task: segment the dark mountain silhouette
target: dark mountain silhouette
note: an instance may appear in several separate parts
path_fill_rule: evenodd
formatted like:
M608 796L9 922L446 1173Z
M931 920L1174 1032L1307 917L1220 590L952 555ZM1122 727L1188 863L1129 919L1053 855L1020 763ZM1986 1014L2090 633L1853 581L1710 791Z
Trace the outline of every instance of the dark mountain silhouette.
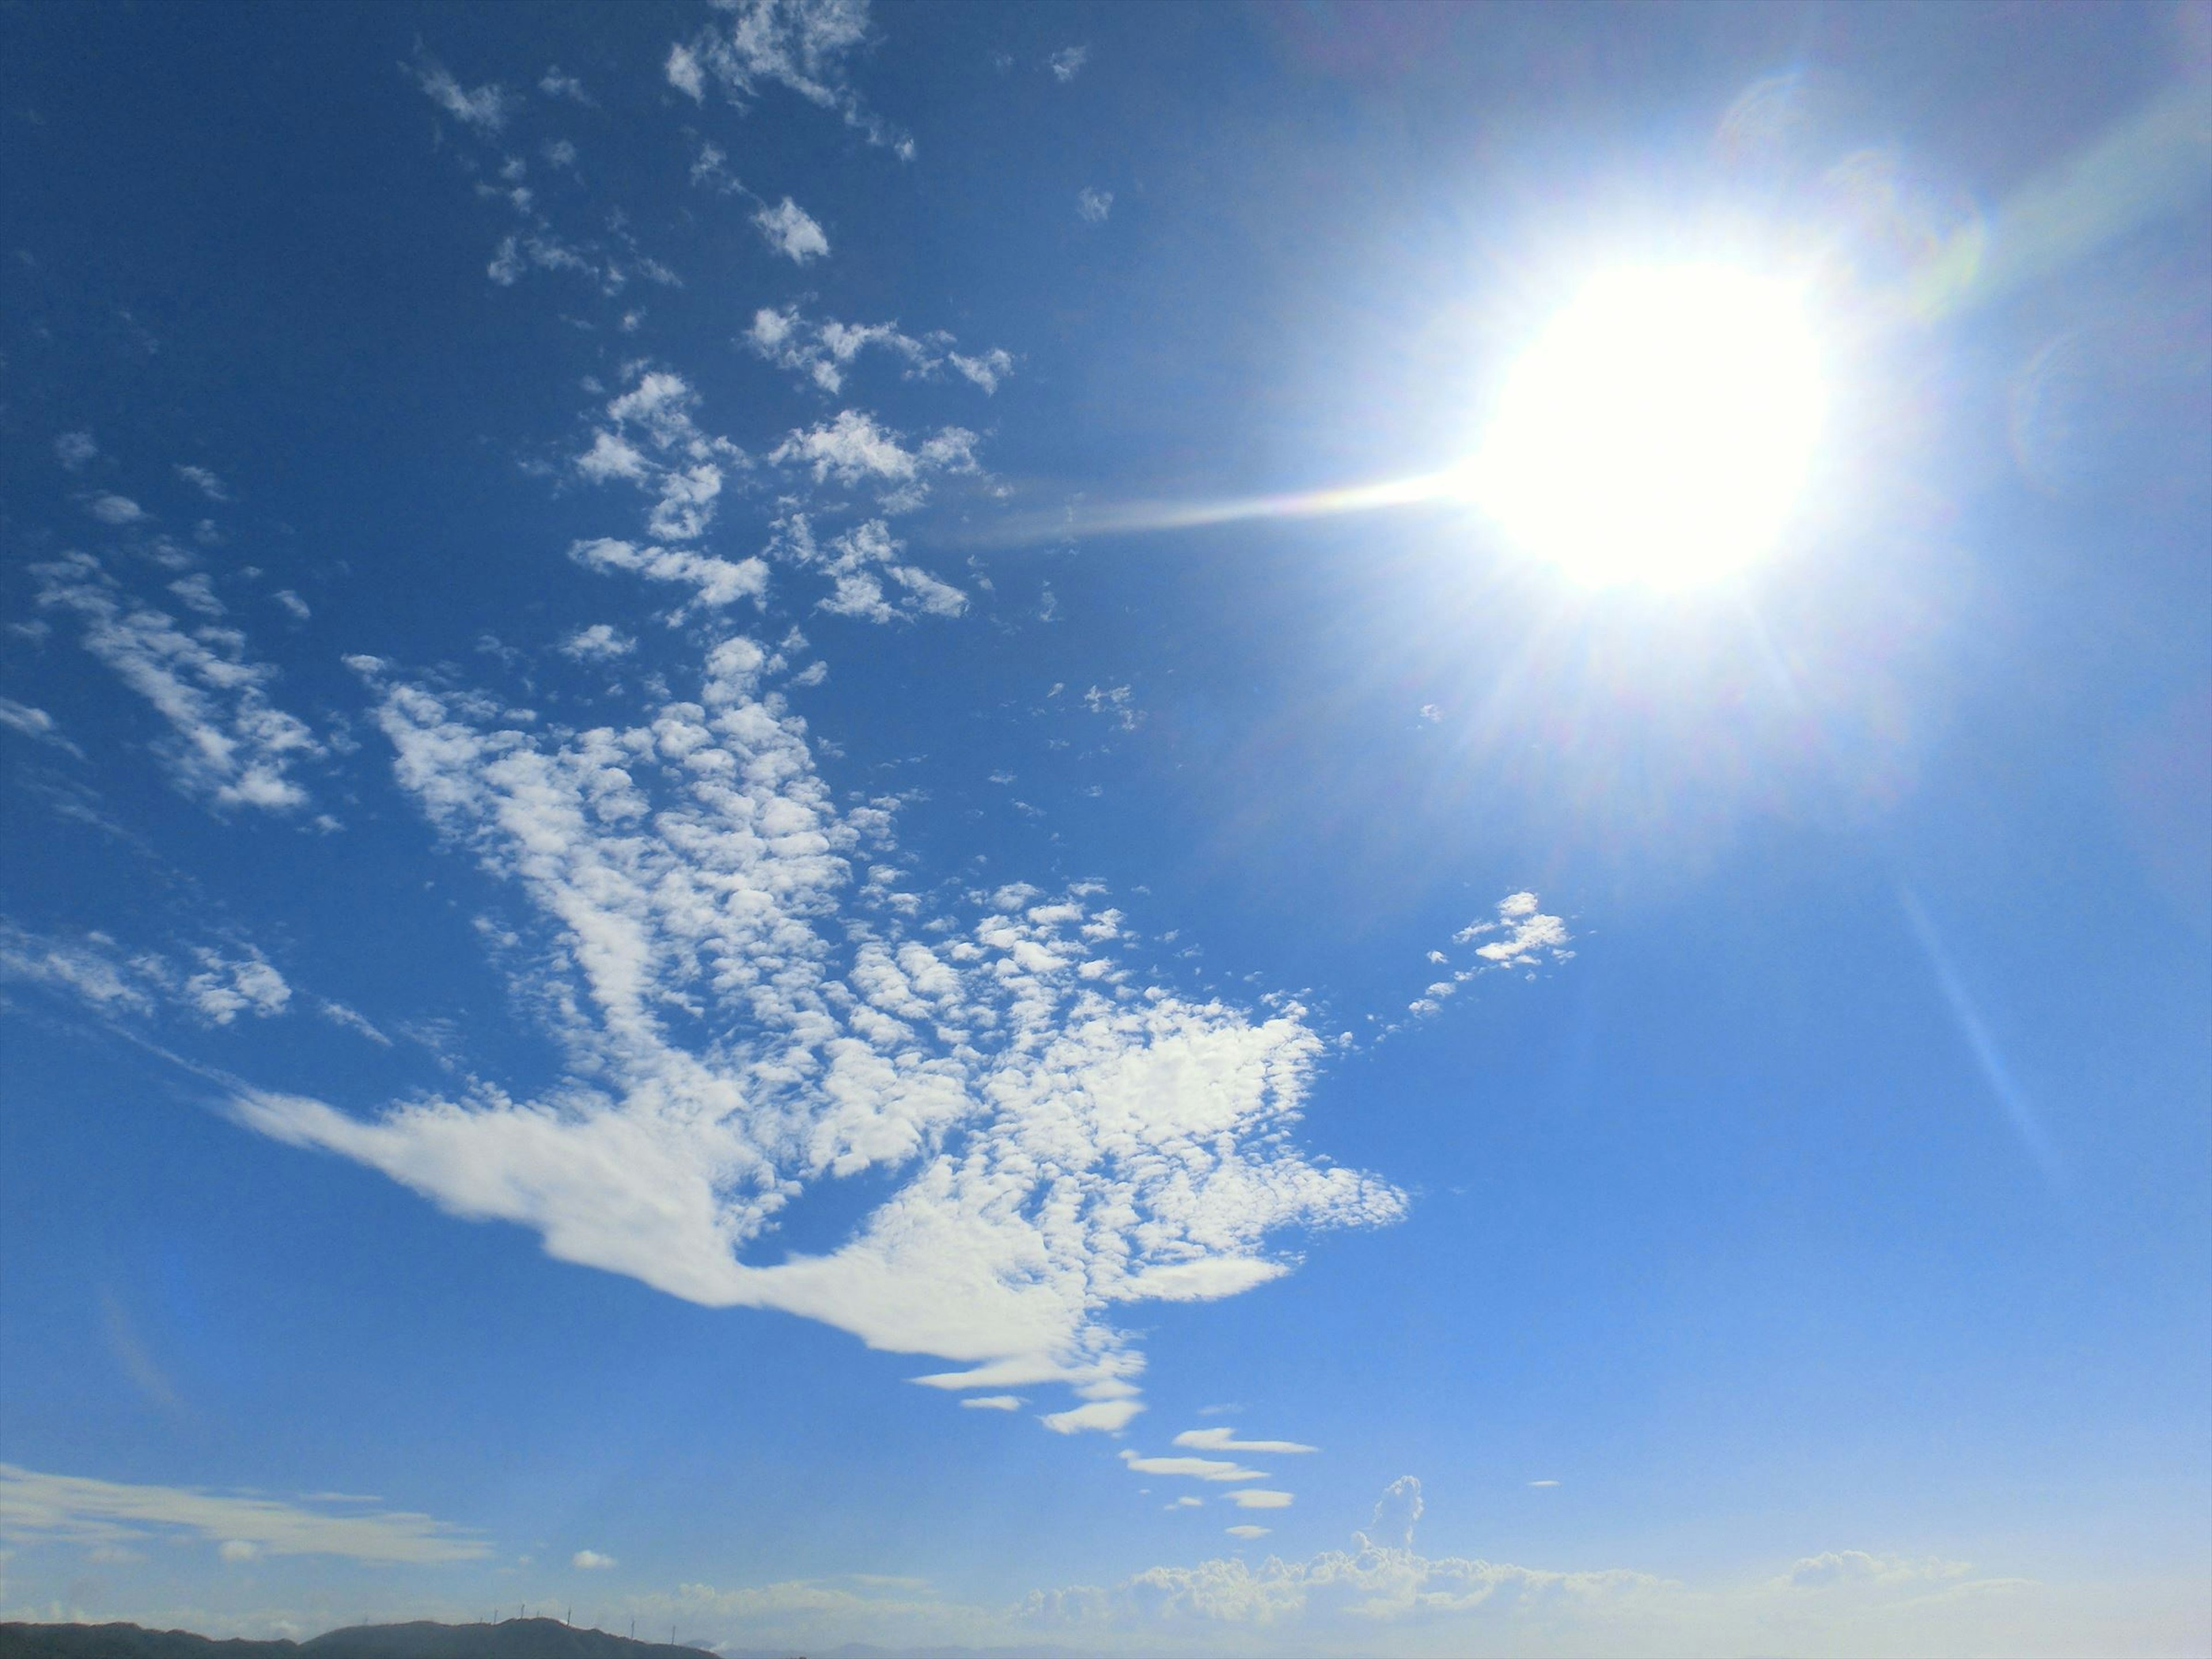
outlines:
M0 1624L0 1659L712 1659L698 1648L635 1640L541 1617L452 1626L428 1621L356 1626L332 1631L303 1642L215 1639L183 1631L149 1631L133 1624L87 1625Z

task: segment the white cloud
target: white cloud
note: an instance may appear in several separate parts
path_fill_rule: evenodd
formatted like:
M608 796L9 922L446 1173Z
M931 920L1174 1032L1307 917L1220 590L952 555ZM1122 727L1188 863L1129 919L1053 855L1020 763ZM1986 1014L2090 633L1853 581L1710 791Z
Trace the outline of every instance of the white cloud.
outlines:
M775 551L795 563L825 573L834 583L831 592L817 602L817 608L833 614L878 623L922 614L950 617L960 615L968 606L967 596L918 566L900 562L903 544L891 538L883 520L870 520L832 539L826 549L817 546L804 515L793 515L779 524ZM885 580L899 592L887 594Z
M1146 1457L1131 1450L1123 1450L1118 1456L1134 1473L1187 1478L1215 1482L1236 1482L1266 1479L1266 1472L1241 1467L1233 1462L1193 1457Z
M1114 192L1086 187L1078 193L1077 211L1081 218L1089 223L1102 223L1109 216L1114 201Z
M319 1002L317 1011L322 1017L334 1024L352 1030L380 1047L391 1048L393 1040L358 1012L348 1006L333 1000L324 1000Z
M1271 1534L1272 1528L1250 1523L1243 1523L1225 1528L1224 1531L1230 1535L1249 1540Z
M280 605L297 621L307 621L313 614L310 608L296 592L290 589L278 589L270 593L270 598Z
M1013 356L1004 349L993 348L978 356L971 356L955 352L948 354L947 361L953 369L988 394L994 393L1015 367Z
M204 570L168 583L168 591L190 610L210 617L221 617L227 613L227 608L214 593L210 576Z
M570 1562L572 1567L582 1570L603 1570L613 1568L617 1564L614 1558L590 1549L582 1549L574 1553Z
M1022 1397L1010 1394L972 1395L962 1399L959 1403L964 1408L1011 1412L1017 1411L1024 1402Z
M1291 1002L1263 1018L1152 986L1082 932L1097 922L1094 890L945 915L854 871L897 863L884 804L841 805L817 773L806 730L771 689L781 653L736 636L712 647L693 686L628 723L566 733L508 719L488 699L401 679L374 664L377 722L393 746L396 777L434 826L527 906L513 927L519 998L543 1012L567 1057L564 1079L530 1098L489 1085L404 1101L365 1118L300 1097L242 1091L232 1108L252 1128L375 1166L459 1215L529 1225L555 1256L617 1272L704 1305L778 1308L846 1329L876 1348L952 1362L920 1380L952 1392L996 1395L1057 1382L1077 1396L1048 1427L1112 1431L1133 1417L1142 1358L1114 1320L1123 1304L1231 1296L1289 1270L1267 1242L1287 1229L1391 1221L1403 1205L1390 1188L1304 1157L1289 1139L1321 1042ZM758 1264L750 1257L792 1196L816 1182L866 1170L894 1176L890 1195L835 1249Z
M307 724L271 704L268 694L277 671L245 657L245 638L235 630L209 625L185 631L169 615L124 599L118 586L90 556L73 553L58 561L31 567L42 583L37 597L41 606L75 612L83 624L82 645L154 707L170 726L173 737L159 747L176 781L185 792L222 805L289 811L307 803L307 792L288 775L296 762L325 753Z
M510 110L510 100L497 84L489 84L472 89L464 88L453 75L440 64L428 64L409 71L422 91L448 113L464 124L489 134L503 128Z
M1534 892L1522 891L1509 896L1498 904L1498 921L1474 923L1454 935L1454 943L1465 944L1492 933L1499 935L1476 947L1475 955L1492 965L1528 968L1570 958L1574 953L1566 949L1572 937L1561 918L1540 913L1540 902Z
M1858 1550L1830 1551L1796 1561L1784 1576L1784 1581L1793 1589L1816 1591L1856 1585L1900 1587L1950 1583L1967 1578L1972 1572L1972 1563L1935 1558L1915 1559L1876 1555Z
M1145 720L1145 712L1135 705L1133 690L1127 684L1111 688L1090 687L1084 695L1084 702L1091 713L1110 717L1125 731L1133 731Z
M64 750L81 760L85 758L82 749L62 735L56 719L44 709L0 696L0 726L31 739Z
M1174 1437L1173 1445L1194 1450L1277 1455L1301 1455L1316 1452L1318 1448L1303 1443L1276 1440L1246 1440L1236 1438L1234 1431L1225 1428L1186 1431Z
M548 68L538 83L541 93L549 97L566 99L581 105L590 106L592 101L580 78L563 72L556 65Z
M1064 84L1073 81L1085 64L1090 56L1090 47L1081 45L1072 45L1051 54L1047 62L1047 67L1055 80Z
M1186 1495L1176 1498L1162 1507L1166 1511L1203 1507L1205 1500L1199 1497Z
M750 100L766 85L781 85L817 106L835 112L872 143L890 147L903 159L912 159L914 143L869 112L846 77L846 61L868 40L867 0L727 0L722 7L728 21L672 48L665 68L669 82L695 100L702 99L709 74L734 101Z
M85 501L86 510L94 517L106 524L116 526L143 521L148 516L139 504L130 498L114 493L101 493L90 497Z
M178 477L192 484L208 498L216 501L227 501L231 498L227 487L220 477L210 470L197 465L178 465L174 469Z
M1095 1401L1041 1417L1040 1421L1048 1429L1056 1433L1069 1434L1094 1431L1116 1434L1146 1407L1135 1400L1125 1398Z
M0 1462L0 1536L50 1540L81 1545L112 1545L125 1540L179 1534L218 1543L222 1559L236 1562L260 1556L331 1555L368 1563L427 1565L481 1559L490 1552L480 1539L424 1515L403 1512L332 1514L261 1496L228 1496L196 1489L123 1483L47 1474Z
M211 948L200 947L192 953L200 968L183 979L178 994L210 1024L227 1026L242 1012L263 1018L283 1012L291 998L291 989L278 971L250 946L244 957L228 958Z
M668 83L696 102L703 100L704 75L696 55L689 48L679 43L672 46L665 64L665 75Z
M772 249L803 266L811 258L828 255L830 243L819 224L787 195L775 207L763 205L753 216L753 222Z
M1272 1510L1289 1507L1294 1501L1293 1494L1278 1490L1248 1488L1239 1489L1228 1494L1229 1499L1240 1508Z
M596 623L574 631L563 640L558 647L563 654L580 660L606 660L626 655L635 648L636 641L607 623Z
M65 469L74 471L80 470L98 456L100 448L89 432L70 431L60 434L55 438L53 447L58 459Z
M695 605L716 609L762 594L768 585L768 566L757 556L733 562L681 549L671 550L652 545L641 546L610 538L577 544L571 550L572 556L584 566L602 570L628 570L653 580L688 585L695 590Z
M261 1019L283 1013L292 998L291 987L252 945L237 947L238 955L210 946L191 947L183 965L155 951L125 951L112 937L95 930L67 939L36 934L0 918L0 978L45 985L76 997L100 1012L146 1013L159 1001L183 1009L210 1025L229 1025L242 1012Z
M0 979L40 984L63 991L102 1012L147 1012L154 1005L144 975L122 955L112 939L103 933L91 933L70 941L34 934L0 919Z
M997 347L972 356L951 349L957 343L953 336L940 331L919 338L903 333L896 322L851 325L833 319L817 324L809 321L795 306L757 310L743 342L750 350L775 365L804 376L823 392L836 393L842 388L844 376L864 349L875 347L902 362L904 379L934 380L947 368L990 394L1013 370L1012 355Z
M1556 1480L1532 1480L1527 1484L1532 1488L1550 1488L1559 1486L1561 1483Z
M594 428L591 447L574 460L578 471L595 483L625 479L652 493L654 499L647 516L647 528L658 540L697 540L712 523L727 472L750 466L750 459L740 447L702 428L696 418L699 397L680 376L665 371L640 370L632 386L607 403L604 416L611 423Z

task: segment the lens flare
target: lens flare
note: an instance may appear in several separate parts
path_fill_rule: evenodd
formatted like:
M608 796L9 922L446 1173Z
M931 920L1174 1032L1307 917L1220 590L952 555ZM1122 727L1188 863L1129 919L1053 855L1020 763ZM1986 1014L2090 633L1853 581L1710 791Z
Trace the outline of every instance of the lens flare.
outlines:
M1822 364L1800 291L1790 284L1732 266L1686 264L1619 270L1595 278L1551 322L1507 375L1493 424L1468 470L1466 491L1522 551L1553 561L1583 582L1682 586L1744 567L1776 546L1809 468L1823 414Z

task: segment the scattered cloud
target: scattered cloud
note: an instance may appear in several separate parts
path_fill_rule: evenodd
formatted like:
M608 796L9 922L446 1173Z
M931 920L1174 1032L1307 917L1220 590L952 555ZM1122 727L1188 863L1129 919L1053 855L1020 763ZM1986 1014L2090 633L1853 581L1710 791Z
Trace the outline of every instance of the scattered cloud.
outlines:
M221 807L246 806L283 812L307 804L307 791L289 775L296 763L326 752L307 726L269 701L276 670L246 658L242 634L211 624L185 630L168 614L129 599L94 558L78 552L30 568L41 580L37 599L42 607L74 613L82 624L82 643L160 713L173 735L158 748L182 790Z
M325 1000L319 1002L317 1011L323 1018L340 1026L352 1030L380 1047L393 1047L392 1039L358 1012L348 1006L333 1000Z
M191 484L210 500L222 502L231 499L228 487L217 475L206 468L188 465L178 465L174 469L178 477Z
M1080 191L1077 198L1077 211L1085 222L1102 223L1109 216L1114 201L1114 192L1086 187Z
M646 526L656 540L695 541L712 523L726 477L751 465L740 447L703 429L696 420L699 397L682 377L671 372L639 368L633 386L605 404L602 424L593 429L591 447L574 459L576 470L592 483L628 480L654 496Z
M948 368L991 394L1013 370L1015 359L1003 349L993 348L974 356L957 351L955 337L940 331L919 338L902 332L896 322L853 325L835 320L812 323L795 306L757 310L742 343L763 359L811 380L819 390L834 394L842 389L845 375L865 349L876 348L902 362L904 379L934 380Z
M1532 1480L1527 1484L1533 1488L1551 1488L1559 1486L1561 1483L1556 1480Z
M232 1109L251 1128L374 1166L460 1216L529 1225L555 1256L614 1271L704 1305L775 1307L847 1329L877 1348L954 1362L918 1380L955 1394L1000 1395L1054 1382L1077 1396L1047 1427L1114 1432L1134 1417L1142 1358L1113 1317L1124 1304L1233 1296L1289 1270L1265 1242L1284 1230L1393 1221L1404 1200L1382 1182L1304 1158L1289 1139L1321 1042L1287 1000L1263 1018L1152 985L1098 939L1096 888L1052 898L1013 886L944 915L866 871L896 871L891 813L883 803L839 805L817 772L809 736L773 690L781 653L738 635L711 646L692 685L634 722L568 733L510 720L494 701L364 662L399 783L436 830L525 903L510 957L522 1004L539 1010L568 1056L563 1080L529 1098L484 1085L403 1100L365 1119L303 1097L241 1090ZM793 1195L816 1182L872 1170L896 1176L890 1193L836 1249L758 1264L750 1255Z
M1229 1499L1240 1508L1271 1510L1289 1507L1294 1501L1293 1495L1284 1491L1249 1488L1240 1489L1228 1494Z
M752 218L771 248L802 266L810 259L828 255L830 243L820 225L787 195L775 207L763 206Z
M1133 731L1145 720L1145 711L1136 706L1132 686L1123 685L1102 689L1095 684L1085 691L1083 701L1091 713L1111 717L1123 731Z
M1249 1540L1268 1535L1272 1533L1272 1528L1250 1523L1243 1523L1227 1527L1224 1530L1229 1535Z
M596 623L576 630L562 641L558 648L564 654L578 660L606 660L622 657L635 650L636 641L607 623Z
M697 103L703 100L705 81L704 73L697 56L686 46L680 43L672 46L665 64L665 75L668 83Z
M781 85L816 106L835 112L871 143L888 147L904 160L915 154L913 141L871 112L848 80L848 62L869 40L869 9L866 0L729 0L720 7L727 21L672 47L664 68L669 83L695 100L702 100L709 77L735 102L750 102L767 86Z
M471 89L465 88L446 68L432 62L412 67L407 71L432 101L464 125L492 134L503 128L511 111L509 95L496 84L488 84Z
M82 761L85 757L82 750L62 735L58 720L44 709L0 696L0 726L34 741L59 749Z
M1010 1394L972 1395L962 1399L959 1403L963 1408L1012 1412L1018 1410L1024 1402L1022 1397Z
M1047 68L1055 80L1063 84L1072 82L1085 66L1090 58L1090 47L1084 45L1071 45L1054 52L1047 59Z
M796 514L779 524L774 550L796 564L822 571L832 579L832 591L817 602L817 608L830 613L878 623L922 615L956 617L967 609L968 596L917 566L900 560L904 545L892 538L884 520L869 520L817 547L806 518ZM886 591L886 580L896 592Z
M540 92L549 98L563 99L587 106L593 103L582 82L576 76L563 72L556 65L548 68L538 82Z
M1146 1457L1132 1450L1123 1450L1118 1456L1134 1473L1187 1478L1215 1482L1236 1482L1267 1479L1266 1472L1243 1468L1233 1462L1193 1457Z
M149 516L136 501L118 494L100 493L87 498L84 503L87 512L102 523L116 526L141 522Z
M577 1569L592 1571L611 1569L617 1565L614 1558L590 1549L576 1551L571 1558L570 1566Z
M98 1547L169 1534L216 1542L222 1559L239 1562L263 1556L329 1555L368 1563L424 1565L479 1559L490 1551L477 1537L426 1516L404 1512L333 1514L274 1498L52 1474L0 1462L0 1535Z
M64 468L73 471L81 470L100 454L99 447L88 431L68 431L57 435L53 447L57 459Z
M1197 1450L1273 1455L1300 1455L1315 1453L1320 1449L1308 1444L1277 1440L1246 1440L1236 1438L1234 1431L1225 1428L1186 1431L1174 1437L1175 1446Z

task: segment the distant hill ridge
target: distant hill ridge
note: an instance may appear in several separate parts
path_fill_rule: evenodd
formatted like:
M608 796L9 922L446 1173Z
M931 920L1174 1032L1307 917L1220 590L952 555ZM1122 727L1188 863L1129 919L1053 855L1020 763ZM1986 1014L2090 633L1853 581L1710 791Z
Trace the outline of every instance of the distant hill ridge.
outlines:
M299 1644L290 1640L215 1639L182 1630L151 1631L132 1624L0 1624L0 1659L713 1659L700 1648L636 1640L543 1617L453 1626L428 1621L356 1626L329 1632Z

